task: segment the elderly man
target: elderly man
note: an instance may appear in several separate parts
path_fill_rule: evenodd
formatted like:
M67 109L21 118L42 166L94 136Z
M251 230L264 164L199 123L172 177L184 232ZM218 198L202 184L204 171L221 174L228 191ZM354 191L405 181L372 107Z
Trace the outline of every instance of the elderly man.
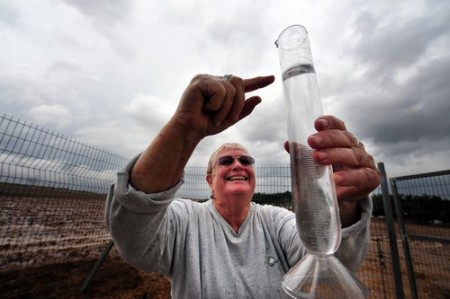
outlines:
M245 100L245 92L253 91L271 84L274 76L257 77L244 80L236 76L225 79L208 75L197 75L186 89L174 114L144 152L128 164L124 170L118 173L118 178L107 199L106 220L115 244L120 254L128 263L141 270L161 273L170 279L172 284L172 296L176 298L281 298L286 297L281 288L281 277L306 254L297 233L294 214L282 208L258 205L251 202L256 182L253 166L254 160L246 149L238 144L225 144L213 153L209 162L206 179L214 198L205 203L175 198L175 193L183 182L183 169L199 142L207 136L219 133L250 114L261 99L256 95ZM315 126L318 132L309 138L309 143L314 148L313 159L318 163L339 165L339 169L334 175L339 202L343 236L337 257L353 271L362 263L368 245L368 228L372 202L366 196L379 184L379 176L372 158L352 134L347 131L343 122L333 116L325 116L316 120Z

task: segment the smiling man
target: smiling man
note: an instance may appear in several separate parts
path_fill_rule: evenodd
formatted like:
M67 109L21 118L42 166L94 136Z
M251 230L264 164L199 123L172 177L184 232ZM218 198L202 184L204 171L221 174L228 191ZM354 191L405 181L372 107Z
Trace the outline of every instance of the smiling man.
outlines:
M215 208L225 220L226 220L237 234L247 215L255 188L256 181L253 167L254 159L250 156L245 148L238 144L224 144L212 154L208 164L206 178L211 190Z
M262 100L256 95L245 100L245 92L253 91L271 84L274 76L257 77L244 80L235 76L218 77L207 75L197 75L186 89L173 116L142 154L137 157L118 173L117 180L108 195L106 209L106 221L117 249L124 260L140 270L161 273L171 280L173 298L287 298L281 287L281 280L284 274L301 259L306 252L297 233L294 214L285 209L268 205L264 206L251 202L256 183L253 166L255 161L244 147L238 144L225 144L212 154L208 164L206 180L211 189L212 199L204 203L174 197L183 182L183 169L199 142L205 137L219 133L250 114ZM379 184L379 176L372 158L352 134L347 131L343 122L332 116L322 116L314 124L318 132L310 137L309 142L314 151L313 158L318 164L339 164L339 169L334 175L340 209L341 222L344 226L341 245L336 255L350 270L355 270L362 262L368 246L368 228L372 205L367 195Z

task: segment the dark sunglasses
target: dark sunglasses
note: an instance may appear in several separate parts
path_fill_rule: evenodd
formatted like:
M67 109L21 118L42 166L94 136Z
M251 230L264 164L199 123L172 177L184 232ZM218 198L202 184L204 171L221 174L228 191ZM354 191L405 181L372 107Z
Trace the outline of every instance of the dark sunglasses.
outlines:
M225 166L229 166L233 164L235 159L237 159L240 163L241 165L246 166L252 165L256 162L255 161L253 157L244 155L245 156L232 157L234 156L222 156L218 158L217 163L218 165Z

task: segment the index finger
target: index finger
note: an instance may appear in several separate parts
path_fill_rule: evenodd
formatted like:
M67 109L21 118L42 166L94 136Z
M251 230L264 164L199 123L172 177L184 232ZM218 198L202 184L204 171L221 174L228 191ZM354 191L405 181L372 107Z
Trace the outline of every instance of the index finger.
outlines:
M246 92L248 92L256 90L267 86L274 82L275 78L273 75L269 75L271 76L262 76L246 79L243 80L245 93Z
M343 131L347 130L346 127L345 123L340 119L334 116L330 115L325 115L316 119L315 124L315 128L319 131L335 129L338 130L343 130Z

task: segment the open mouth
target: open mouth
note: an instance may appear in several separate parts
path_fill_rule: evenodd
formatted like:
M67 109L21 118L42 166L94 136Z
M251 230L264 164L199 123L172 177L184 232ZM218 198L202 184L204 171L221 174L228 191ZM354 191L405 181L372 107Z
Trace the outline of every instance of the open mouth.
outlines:
M227 178L227 181L248 181L248 177L240 175L238 176L232 176Z

